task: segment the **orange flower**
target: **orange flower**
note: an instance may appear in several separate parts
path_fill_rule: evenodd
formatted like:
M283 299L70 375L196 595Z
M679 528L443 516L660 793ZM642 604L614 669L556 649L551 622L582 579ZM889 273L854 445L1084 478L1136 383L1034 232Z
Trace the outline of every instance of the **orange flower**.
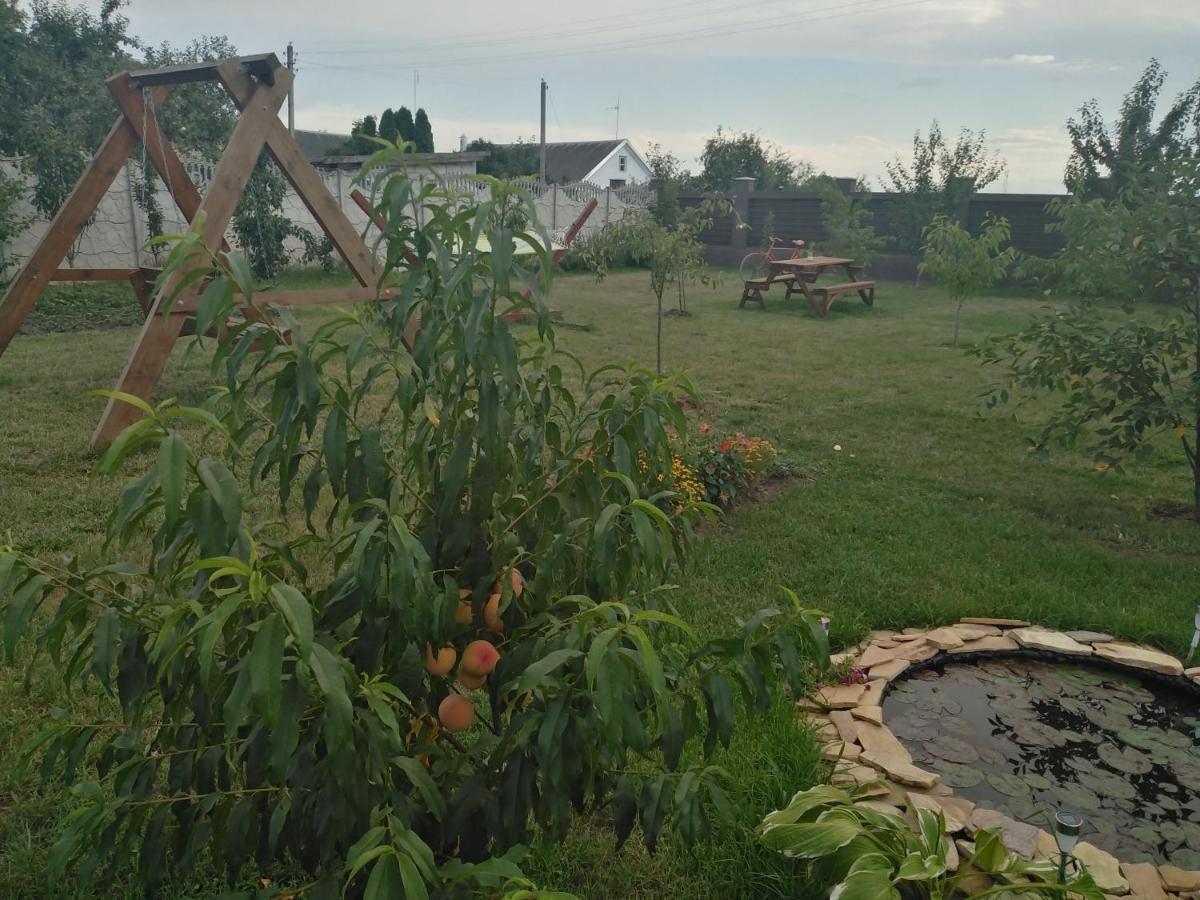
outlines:
M723 453L728 453L732 446L732 442L728 439L724 439L720 444L718 450Z

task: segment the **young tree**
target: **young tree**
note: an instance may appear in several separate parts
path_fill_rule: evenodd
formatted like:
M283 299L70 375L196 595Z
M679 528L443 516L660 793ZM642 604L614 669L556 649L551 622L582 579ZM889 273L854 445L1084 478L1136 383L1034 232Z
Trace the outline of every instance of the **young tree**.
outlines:
M680 192L692 179L691 173L684 168L680 159L657 143L651 142L648 147L646 161L652 173L656 197L654 208L654 217L668 228L678 223L680 214L678 198Z
M669 584L689 555L702 507L673 491L671 430L688 425L675 397L688 383L610 366L575 380L573 359L558 350L538 279L511 252L517 243L532 247L541 278L552 276L547 238L512 231L513 219L535 221L532 199L499 182L477 208L454 205L433 184L418 188L396 169L397 151L382 148L372 159L386 179L373 214L381 216L381 301L307 329L298 320L233 322L236 292L251 300L254 280L238 253L215 265L190 233L171 252L166 269L210 278L197 311L198 333L215 326L222 335L212 366L223 382L202 410L164 402L119 437L101 461L106 472L125 465L135 471L110 520L112 538L95 562L43 560L0 546L0 621L9 651L27 637L67 684L87 695L70 711L50 716L37 749L42 773L75 786L50 863L57 879L77 864L72 890L88 895L97 881L132 866L152 896L168 872L183 878L201 861L236 886L270 878L275 889L318 897L498 896L518 874L509 853L538 833L561 841L577 813L611 812L619 847L638 823L650 851L668 826L689 844L704 838L716 809L732 810L722 772L702 757L732 737L737 691L752 708L763 708L781 671L797 693L828 664L827 641L818 620L790 595L787 611L763 610L722 639L700 644L669 602ZM502 315L516 306L537 318L537 331L515 334ZM415 191L427 221L409 217Z
M820 247L830 255L849 258L867 267L878 258L887 241L876 234L873 224L873 214L862 196L866 188L860 183L855 186L854 192L846 192L831 178L824 177L816 179L814 186L821 198L821 215L822 225L829 236Z
M717 132L707 140L700 158L702 170L698 178L701 188L711 191L730 191L734 177L754 177L757 190L783 190L799 188L817 173L808 162L795 161L783 149L751 132L728 132L719 126Z
M931 275L956 304L953 343L956 349L959 345L960 315L965 302L993 285L1003 277L1016 258L1015 248L1004 248L1010 237L1008 220L988 214L978 237L974 237L954 220L944 216L938 216L926 230L922 257L919 268L922 273Z
M416 152L434 153L434 143L430 121L424 109L419 107L416 114L414 125L414 136L413 140L416 146Z
M923 139L919 130L914 134L912 160L907 164L898 156L886 164L887 186L891 191L903 195L897 203L894 219L898 246L907 251L917 251L920 247L924 232L937 215L956 217L973 194L997 180L1005 170L1007 164L996 154L987 150L985 132L963 129L952 147L947 142L936 118L929 128L928 136Z
M1093 99L1081 106L1076 117L1069 118L1066 124L1073 148L1063 177L1068 190L1086 197L1116 198L1142 171L1151 170L1177 156L1194 156L1200 153L1200 81L1178 96L1155 126L1154 119L1159 95L1167 74L1157 59L1151 59L1146 69L1124 99L1117 119L1110 127L1105 121L1097 101Z
M1089 443L1098 469L1119 468L1126 458L1144 459L1155 452L1158 439L1165 434L1179 440L1193 483L1192 515L1200 522L1200 223L1200 158L1174 157L1131 178L1119 200L1131 219L1131 237L1116 250L1129 259L1129 266L1144 273L1137 283L1155 285L1172 307L1153 320L1140 308L1149 297L1135 291L1126 298L1125 318L1113 325L1093 303L1085 301L1034 322L1024 331L994 338L980 353L984 363L1004 368L1003 379L990 389L988 406L1024 401L1045 394L1061 394L1061 404L1044 420L1041 433L1030 443L1042 455L1053 445L1065 447Z
M407 142L416 143L416 129L412 112L405 106L401 106L396 113L396 122L400 138Z

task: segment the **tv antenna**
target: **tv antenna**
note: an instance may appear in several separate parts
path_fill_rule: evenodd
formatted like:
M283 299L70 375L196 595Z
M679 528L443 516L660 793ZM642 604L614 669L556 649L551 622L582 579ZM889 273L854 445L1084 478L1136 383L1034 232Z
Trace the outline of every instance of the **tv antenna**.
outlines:
M614 135L615 138L619 138L620 126L620 100L618 95L617 101L615 106L605 108L608 110L615 110L616 114L615 130Z

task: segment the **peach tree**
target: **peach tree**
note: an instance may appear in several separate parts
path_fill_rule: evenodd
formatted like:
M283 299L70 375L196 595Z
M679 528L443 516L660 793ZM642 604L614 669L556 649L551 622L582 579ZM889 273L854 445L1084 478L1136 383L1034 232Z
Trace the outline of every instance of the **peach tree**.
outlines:
M726 639L701 642L677 613L669 590L696 539L693 527L708 511L672 491L670 432L687 426L675 396L692 389L684 380L611 365L590 372L557 345L540 286L551 270L545 237L518 224L536 221L530 197L496 182L489 200L467 203L432 183L419 188L388 165L400 150L380 150L365 177L378 179L380 300L369 307L342 309L310 329L282 310L274 322L232 315L243 298L260 301L244 258L208 258L194 233L175 237L166 268L205 282L196 331L223 330L212 364L217 387L203 406L138 404L145 415L110 446L100 467L133 473L113 510L101 559L45 560L0 547L0 600L9 659L24 640L48 659L73 697L52 714L31 750L45 776L71 784L76 801L51 852L52 872L71 871L85 886L135 868L149 893L161 890L163 874L214 865L234 886L275 872L284 895L397 897L496 895L523 882L513 860L534 832L560 839L581 811L608 811L619 848L636 825L651 850L667 826L692 843L733 806L723 773L707 756L731 737L737 705L763 706L781 679L800 687L812 662L828 659L824 633L796 598L737 623ZM502 314L522 308L536 325L518 334Z

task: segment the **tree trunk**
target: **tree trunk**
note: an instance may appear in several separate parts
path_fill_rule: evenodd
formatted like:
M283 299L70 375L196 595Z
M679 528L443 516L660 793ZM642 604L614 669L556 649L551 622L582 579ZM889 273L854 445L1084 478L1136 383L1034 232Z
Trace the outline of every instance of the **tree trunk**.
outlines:
M959 338L960 316L964 301L960 300L957 305L955 317L953 345L956 350L959 346Z
M663 319L662 292L657 292L657 311L656 334L656 373L661 376L663 374L662 363L662 325Z

